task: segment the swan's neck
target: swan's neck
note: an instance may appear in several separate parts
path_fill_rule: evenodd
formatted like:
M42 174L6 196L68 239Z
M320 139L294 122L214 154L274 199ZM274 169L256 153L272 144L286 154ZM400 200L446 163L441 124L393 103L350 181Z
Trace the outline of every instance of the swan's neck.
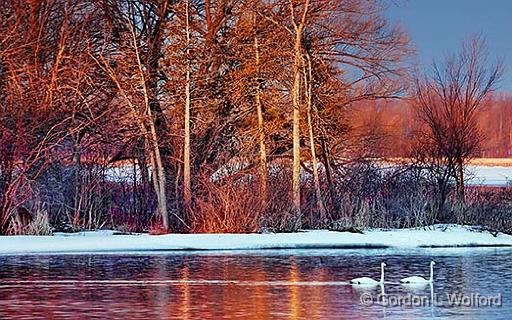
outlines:
M429 282L433 282L433 264L431 264L430 267L430 277Z
M434 296L435 298L434 291L434 287L432 281L430 284L430 290L431 298L432 308L433 308L435 304L435 301Z
M381 265L381 274L380 283L384 283L384 265Z

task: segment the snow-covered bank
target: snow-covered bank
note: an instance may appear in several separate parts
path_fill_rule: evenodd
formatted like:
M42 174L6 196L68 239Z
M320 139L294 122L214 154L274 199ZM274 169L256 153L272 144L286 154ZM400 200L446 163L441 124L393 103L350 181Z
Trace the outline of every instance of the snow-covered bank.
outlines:
M432 227L417 229L404 229L388 231L376 230L370 230L363 234L343 232L321 231L314 231L280 234L173 234L160 236L140 235L114 235L110 232L89 232L67 235L62 234L51 236L12 236L0 237L0 254L33 253L95 252L130 251L197 250L235 250L321 248L385 248L389 247L406 248L431 247L454 247L501 246L512 247L512 235L500 234L494 236L487 232L478 232L465 227L456 225L446 226L437 225Z

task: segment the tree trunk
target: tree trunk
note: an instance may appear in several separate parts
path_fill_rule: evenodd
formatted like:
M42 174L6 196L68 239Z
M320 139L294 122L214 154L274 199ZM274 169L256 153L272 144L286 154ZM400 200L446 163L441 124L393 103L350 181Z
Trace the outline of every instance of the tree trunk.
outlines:
M309 0L305 1L300 22L298 24L295 17L295 9L293 1L289 0L291 18L295 33L294 46L294 57L293 70L294 78L292 91L293 113L293 152L292 185L292 195L293 209L295 216L295 228L298 229L302 226L300 177L300 128L301 82L301 77L303 62L304 64L302 53L302 41L303 31L305 27L310 3Z
M158 206L158 214L162 216L163 227L169 231L169 223L167 207L166 182L165 175L156 128L155 119L152 110L150 100L150 94L138 46L134 26L129 24L135 56L140 79L141 92L144 98L144 110L142 113L139 107L135 106L128 93L123 88L117 75L107 62L103 60L103 63L95 59L98 64L108 73L109 77L113 80L121 95L125 100L132 112L145 143L150 159L153 186L156 194Z
M267 159L265 139L265 135L263 123L263 113L260 93L261 95L260 78L260 61L259 44L256 29L256 14L255 12L253 17L254 27L254 39L255 61L257 71L256 80L256 88L255 99L257 112L258 124L259 139L260 151L260 186L261 208L264 209L267 204L267 185L268 181L267 170Z
M293 209L296 217L296 227L300 228L302 219L301 215L300 172L300 93L301 75L300 70L302 62L301 47L301 28L298 28L297 31L294 48L295 52L294 64L293 68L294 72L294 81L292 93L293 107L293 159L292 192Z
M462 160L459 160L457 164L457 192L458 200L462 205L465 201L465 196L464 169L464 165Z
M162 216L162 220L163 226L166 231L169 230L169 223L167 207L166 184L165 173L163 167L156 132L154 123L151 119L149 122L150 123L151 145L150 156L152 175L153 184L157 198L158 208L158 213Z
M82 184L81 182L82 174L81 155L80 138L78 133L76 138L72 136L73 144L73 152L74 174L74 205L73 210L74 208L74 216L79 217L81 212L82 196L81 188Z
M190 44L189 11L189 2L190 1L186 0L185 4L186 16L186 42L187 48L186 53L187 57L186 74L185 97L186 95L185 108L184 140L184 162L183 179L184 189L183 191L185 208L187 211L190 206L191 200L191 191L190 168L190 100L190 85L191 79L190 56L189 58L190 50L189 48Z
M332 178L332 174L331 161L329 155L329 151L324 137L321 135L320 139L322 151L322 160L324 164L325 172L329 191L329 195L331 200L331 203L336 213L339 212L339 207L338 198L336 195L334 184Z
M146 113L148 119L144 124L149 126L150 142L151 149L150 150L150 156L151 160L154 184L158 206L158 212L162 217L163 228L167 231L169 230L169 222L167 206L166 184L165 173L162 160L154 116L150 104L149 91L147 85L142 62L140 56L135 33L133 26L130 25L133 43L134 47L139 71L141 79L141 85L143 93Z
M321 193L320 182L318 171L317 159L316 155L314 133L313 128L312 117L311 113L313 108L312 95L312 66L310 54L306 52L307 68L307 74L306 71L306 67L304 67L304 71L305 89L307 101L307 119L309 135L312 165L313 167L313 178L314 182L315 194L316 209L318 210L319 214L320 221L323 222L325 218L325 209Z

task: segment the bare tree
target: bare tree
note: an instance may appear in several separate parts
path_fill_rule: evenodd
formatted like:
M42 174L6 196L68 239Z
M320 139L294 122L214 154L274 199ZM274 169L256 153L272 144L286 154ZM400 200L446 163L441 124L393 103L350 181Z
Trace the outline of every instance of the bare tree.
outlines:
M123 102L127 105L131 116L137 124L140 131L140 135L145 139L149 155L152 174L153 186L157 197L158 207L158 212L162 219L164 229L169 231L169 226L166 183L166 177L160 147L159 139L155 122L154 110L151 106L150 89L148 86L147 75L142 61L141 54L134 26L128 21L129 32L126 36L126 41L123 46L119 48L116 61L109 61L106 57L102 56L97 58L93 57L111 79L115 85Z
M443 164L450 176L454 178L459 201L464 202L464 168L467 161L474 157L479 149L482 137L477 121L477 117L487 97L495 88L503 73L503 63L490 64L484 39L480 37L473 37L468 41L464 42L459 53L449 57L440 64L434 63L431 73L417 78L415 84L415 103L420 121L423 125L422 138L424 142L419 147L429 151L427 156L430 160Z

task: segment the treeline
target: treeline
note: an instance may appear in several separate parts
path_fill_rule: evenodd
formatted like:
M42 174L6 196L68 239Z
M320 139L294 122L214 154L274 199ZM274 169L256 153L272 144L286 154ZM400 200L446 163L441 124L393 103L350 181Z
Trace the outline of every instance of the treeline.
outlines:
M410 102L401 100L389 100L385 101L366 101L355 104L349 116L355 132L370 133L380 138L375 147L388 158L404 158L409 156L411 151L414 147L414 140L416 124L413 120L415 116L415 110ZM479 158L510 158L512 154L512 97L508 94L497 94L489 96L477 117L477 122L483 138L480 146L475 156Z
M475 129L475 115L499 78L502 67L489 65L479 38L462 48L461 53L430 74L413 76L410 61L413 53L405 31L385 20L386 2L362 0L264 0L181 0L49 0L33 1L1 0L0 23L0 233L47 233L51 228L76 230L109 227L127 231L178 232L245 232L310 228L349 228L371 225L404 227L439 221L449 202L452 183L456 184L457 204L464 203L463 169L466 159L474 155L480 141ZM357 133L348 115L357 102L404 98L408 93L413 98L419 127L415 140L421 146L411 151L417 166L383 171L374 160L379 156L374 135ZM111 179L111 172L120 168L130 172L129 179ZM421 202L409 203L421 188L427 190Z

